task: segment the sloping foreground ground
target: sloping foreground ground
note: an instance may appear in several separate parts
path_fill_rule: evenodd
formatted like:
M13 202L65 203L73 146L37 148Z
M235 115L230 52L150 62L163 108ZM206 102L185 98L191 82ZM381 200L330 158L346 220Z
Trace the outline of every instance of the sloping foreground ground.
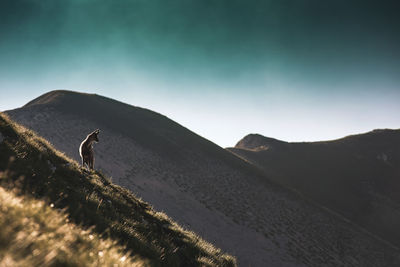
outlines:
M83 260L83 265L96 265L95 260L106 265L114 260L132 262L154 266L235 266L235 259L206 242L192 232L184 230L164 214L154 211L151 206L135 197L127 190L113 184L103 175L97 172L86 173L78 165L53 148L49 143L32 132L12 122L0 112L0 174L1 196L5 201L0 204L3 215L0 222L4 226L0 230L0 253L3 263L17 261L22 257L13 253L17 248L26 246L17 253L26 253L25 257L32 257L32 263L39 262L54 266L61 262L74 264L74 260ZM119 246L113 246L111 242L117 242L125 247L126 257ZM80 228L86 229L91 226L92 236L88 235L85 229L79 237ZM79 251L76 259L67 259L74 251ZM99 257L107 257L109 261L103 262ZM50 210L44 206L49 205L56 210ZM92 239L93 244L88 244L87 238ZM83 251L89 248L88 254ZM16 198L13 194L21 196ZM21 265L25 263L22 258ZM66 217L70 222L66 223Z
M330 141L295 143L290 143L281 141L255 134L248 135L244 138L233 148L229 148L229 150L260 168L273 180L289 188L293 188L306 196L340 214L371 232L399 247L400 241L400 130L382 129Z
M27 197L18 197L12 192L0 188L0 266L6 267L27 266L142 266L148 265L147 261L142 260L136 256L132 256L125 253L123 247L117 244L109 238L103 238L99 235L88 230L84 230L69 221L68 217L63 213L57 210L52 209L46 202Z
M98 128L102 130L99 143L95 145L96 167L112 175L112 180L137 194L160 210L165 210L167 214L182 224L198 233L203 237L237 257L239 265L244 266L390 266L398 266L400 261L398 249L373 236L328 210L307 201L298 195L270 181L263 173L239 158L161 115L151 111L132 106L104 97L67 91L53 91L34 100L22 108L7 112L16 121L36 131L69 156L78 159L78 145L88 132Z

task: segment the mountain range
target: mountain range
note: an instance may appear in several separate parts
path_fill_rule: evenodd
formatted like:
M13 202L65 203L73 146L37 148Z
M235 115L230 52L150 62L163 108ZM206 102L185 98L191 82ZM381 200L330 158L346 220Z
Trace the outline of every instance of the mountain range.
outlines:
M153 205L155 209L163 211L186 228L194 231L207 240L236 257L240 266L397 266L400 262L400 255L396 243L380 232L373 231L359 222L367 217L356 216L359 220L354 219L346 213L332 207L323 199L304 193L301 188L291 184L282 178L291 170L284 155L280 158L281 162L270 172L269 163L255 161L265 152L290 150L291 144L272 139L254 138L245 138L234 148L226 150L205 139L166 117L155 112L116 101L102 96L62 90L56 90L40 96L20 108L5 112L15 121L33 130L71 158L79 161L78 148L81 141L94 129L101 128L100 142L95 145L96 160L95 168L111 177L112 182L126 188ZM359 209L363 202L347 188L342 194L348 199L339 202L347 202L350 211ZM380 164L396 164L390 151L379 149L378 170L385 170ZM320 193L327 196L328 189L337 190L333 185ZM356 157L369 157L361 149ZM314 180L303 179L310 186L315 185ZM310 152L305 152L302 160L306 161ZM378 204L395 203L385 199ZM326 172L330 173L334 167L327 166ZM315 167L322 168L326 167L318 162ZM353 171L368 173L367 169ZM328 154L335 167L334 159ZM370 183L366 188L376 186ZM344 165L349 161L344 157ZM294 171L290 177L296 177ZM390 206L390 211L396 210Z
M319 142L290 143L281 141L255 134L251 134L240 140L234 148L229 148L229 150L260 168L274 181L293 189L316 202L340 214L364 228L399 247L400 245L400 231L398 227L400 220L400 130L381 129L362 134L349 136L338 140Z

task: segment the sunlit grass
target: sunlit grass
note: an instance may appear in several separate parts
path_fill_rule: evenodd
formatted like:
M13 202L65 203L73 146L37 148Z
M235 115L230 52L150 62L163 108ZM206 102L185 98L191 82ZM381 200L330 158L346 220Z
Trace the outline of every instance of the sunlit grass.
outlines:
M17 197L12 193L0 188L0 266L120 266L144 266L148 264L137 256L128 255L124 252L124 248L116 244L116 242L105 238L101 238L98 234L88 230L84 230L69 222L67 215L62 212L55 210L41 201L24 197Z

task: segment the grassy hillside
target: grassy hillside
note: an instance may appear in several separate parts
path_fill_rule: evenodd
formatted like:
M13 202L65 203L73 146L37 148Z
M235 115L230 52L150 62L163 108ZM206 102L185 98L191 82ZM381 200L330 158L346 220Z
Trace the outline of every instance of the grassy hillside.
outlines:
M24 223L32 220L44 228L37 228L38 235L62 235L63 227L88 229L90 227L100 248L110 246L110 253L118 253L118 247L107 245L113 240L126 247L126 252L130 255L126 260L139 261L154 266L235 266L235 260L232 256L225 254L193 233L184 230L162 213L154 211L151 206L138 199L127 190L113 184L101 173L83 171L76 162L72 161L56 150L45 140L38 137L32 132L10 121L4 114L0 114L0 185L5 189L1 191L22 205L21 209L34 205L55 207L54 209L40 208L39 218L21 219ZM43 257L34 260L46 262L52 254L61 259L66 258L51 242L38 241L31 237L36 244L31 248L39 253L48 250L50 254L42 253ZM54 241L65 247L72 246L67 242L68 236L60 237L60 241ZM10 236L7 231L17 231L9 228L1 228L0 236ZM51 218L61 218L58 222L59 226L52 226ZM90 256L81 255L83 260L87 259L86 265L91 265ZM17 223L19 214L23 214L21 210L13 213ZM71 223L61 223L66 216ZM2 210L12 210L5 207L2 201ZM30 209L32 216L35 217L34 209ZM109 241L100 241L99 236ZM51 225L43 225L44 220ZM15 198L12 194L16 194L20 198ZM84 245L77 250L84 250ZM1 255L12 255L9 252ZM0 248L3 252L4 243ZM12 251L12 247L5 250ZM118 260L122 257L114 256ZM7 219L13 217L3 216ZM47 262L50 266L53 262Z

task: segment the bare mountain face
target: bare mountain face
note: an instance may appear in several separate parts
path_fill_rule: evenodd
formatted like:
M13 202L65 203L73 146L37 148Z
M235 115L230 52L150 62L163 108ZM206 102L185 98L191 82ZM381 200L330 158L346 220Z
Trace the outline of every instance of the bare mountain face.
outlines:
M246 136L234 147L229 150L259 167L273 180L283 185L294 189L317 202L341 214L350 220L396 245L400 247L400 130L375 130L365 134L355 135L332 141L307 143L289 143L253 134Z
M237 257L239 265L246 266L400 266L400 254L397 248L384 241L373 236L328 210L305 200L297 194L267 179L263 172L231 153L206 140L164 116L151 111L121 103L101 96L62 91L53 91L33 100L22 108L6 112L12 119L34 130L54 144L54 146L74 159L79 160L78 149L80 143L93 129L101 128L100 142L95 145L96 160L95 167L112 176L113 182L126 187L153 205L157 210L163 210L182 225L195 231L208 240Z

